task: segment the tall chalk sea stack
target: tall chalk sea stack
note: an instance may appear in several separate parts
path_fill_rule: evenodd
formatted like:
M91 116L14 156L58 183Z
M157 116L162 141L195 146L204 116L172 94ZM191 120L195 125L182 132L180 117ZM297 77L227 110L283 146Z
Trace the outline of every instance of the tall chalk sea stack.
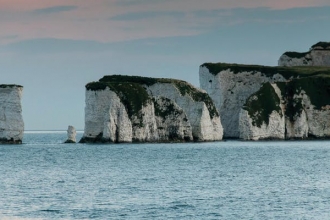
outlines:
M112 75L104 77L97 82L87 83L86 89L85 126L84 134L80 142L152 142L213 141L222 139L223 131L218 112L212 100L206 92L198 89L184 81L172 79L162 79L133 76Z
M21 100L23 91L23 87L19 85L0 85L0 144L18 144L22 143L24 128L24 124L22 114L22 109Z

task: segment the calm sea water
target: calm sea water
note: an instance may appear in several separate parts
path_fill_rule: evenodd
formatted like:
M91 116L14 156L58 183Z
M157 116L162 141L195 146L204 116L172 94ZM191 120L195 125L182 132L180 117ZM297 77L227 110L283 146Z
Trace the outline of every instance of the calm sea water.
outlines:
M66 133L27 133L23 145L0 145L0 219L206 219L330 219L330 141L266 142L250 142L232 141L208 143L178 144L111 144L107 145L61 144L66 138Z

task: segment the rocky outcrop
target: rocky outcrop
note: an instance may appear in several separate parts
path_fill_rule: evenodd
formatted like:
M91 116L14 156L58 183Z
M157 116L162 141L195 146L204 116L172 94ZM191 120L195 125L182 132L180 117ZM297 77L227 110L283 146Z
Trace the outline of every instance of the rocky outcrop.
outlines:
M309 51L301 53L297 52L286 52L279 58L278 65L281 66L330 66L330 42L319 42L311 47Z
M283 74L284 70L280 68L249 65L228 64L222 63L206 63L200 66L199 76L201 88L207 91L214 102L221 116L221 121L224 131L224 138L239 138L240 134L239 123L239 114L248 97L259 90L264 83L269 82L285 81L289 78L295 76L295 73L287 74Z
M241 111L240 118L241 138L249 140L268 139L276 138L277 139L296 139L319 138L330 138L330 68L328 72L324 72L314 75L313 74L302 78L293 79L288 82L278 82L273 84L274 92L271 92L269 84L265 84L260 90L249 98ZM276 96L274 95L277 88ZM268 87L268 91L264 88Z
M18 85L0 85L0 144L18 144L22 143L24 128L24 124L22 114L22 107L21 102L23 87Z
M327 106L330 105L330 94L326 91L330 90L326 85L318 87L329 80L326 76L330 75L330 69L326 67L270 67L262 66L216 63L207 63L200 66L200 79L201 87L209 93L221 115L221 120L224 130L224 138L238 138L258 140L259 139L276 139L293 138L297 139L315 137L328 137L328 123L324 119L330 117ZM319 102L319 100L323 100L321 104L313 104ZM319 81L311 86L310 84L315 81ZM302 108L298 108L298 106L306 106ZM312 92L319 91L319 93Z
M68 128L67 133L67 137L68 137L66 141L64 142L67 143L76 143L76 130L73 126L69 125Z
M81 142L156 142L179 141L213 141L222 139L222 128L218 112L209 96L204 92L183 81L171 79L161 79L141 77L112 75L104 77L97 82L93 82L86 85L85 129Z
M240 112L239 119L240 137L241 139L250 140L275 139L285 139L285 124L284 107L281 103L281 93L279 89L276 84L265 83L258 91L249 97Z

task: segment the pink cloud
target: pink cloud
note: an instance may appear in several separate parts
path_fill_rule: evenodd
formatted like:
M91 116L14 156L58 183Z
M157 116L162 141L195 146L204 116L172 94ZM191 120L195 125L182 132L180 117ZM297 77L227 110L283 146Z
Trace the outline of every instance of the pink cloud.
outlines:
M191 16L192 12L200 10L211 10L231 8L246 8L267 7L275 10L302 7L313 7L330 5L329 0L308 0L304 1L298 0L208 0L201 1L197 0L164 1L154 3L125 5L116 4L116 0L22 0L0 0L0 27L3 31L0 35L0 44L4 44L20 40L35 38L57 38L87 40L93 40L103 42L110 42L128 40L150 37L185 36L199 34L200 32L193 29L192 27L202 27L211 26L215 21L209 18L198 18ZM160 17L156 19L148 19L141 21L113 21L108 18L123 14L141 12L149 12L152 11L171 11L183 12L187 15L181 20L169 17ZM59 13L45 14L39 15L32 12L37 10L56 6L77 6L75 10L65 11ZM4 36L19 36L15 38L9 38Z

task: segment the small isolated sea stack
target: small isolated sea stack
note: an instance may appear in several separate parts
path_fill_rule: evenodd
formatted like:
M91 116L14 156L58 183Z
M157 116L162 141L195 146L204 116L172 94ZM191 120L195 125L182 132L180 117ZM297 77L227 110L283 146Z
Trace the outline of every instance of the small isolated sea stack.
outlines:
M67 133L67 137L68 137L66 141L64 142L67 143L76 143L76 130L73 126L69 125L68 128Z
M213 102L206 92L198 89L184 81L172 79L163 79L133 76L112 75L104 77L97 82L87 83L86 89L85 126L84 134L80 142L160 142L206 141L222 140L222 128L219 115Z
M279 58L278 65L281 66L329 66L330 68L330 42L319 42L311 47L309 51L300 53L301 52L286 52Z
M20 144L22 143L24 128L24 124L22 114L22 107L21 102L23 87L19 85L0 85L0 144Z

